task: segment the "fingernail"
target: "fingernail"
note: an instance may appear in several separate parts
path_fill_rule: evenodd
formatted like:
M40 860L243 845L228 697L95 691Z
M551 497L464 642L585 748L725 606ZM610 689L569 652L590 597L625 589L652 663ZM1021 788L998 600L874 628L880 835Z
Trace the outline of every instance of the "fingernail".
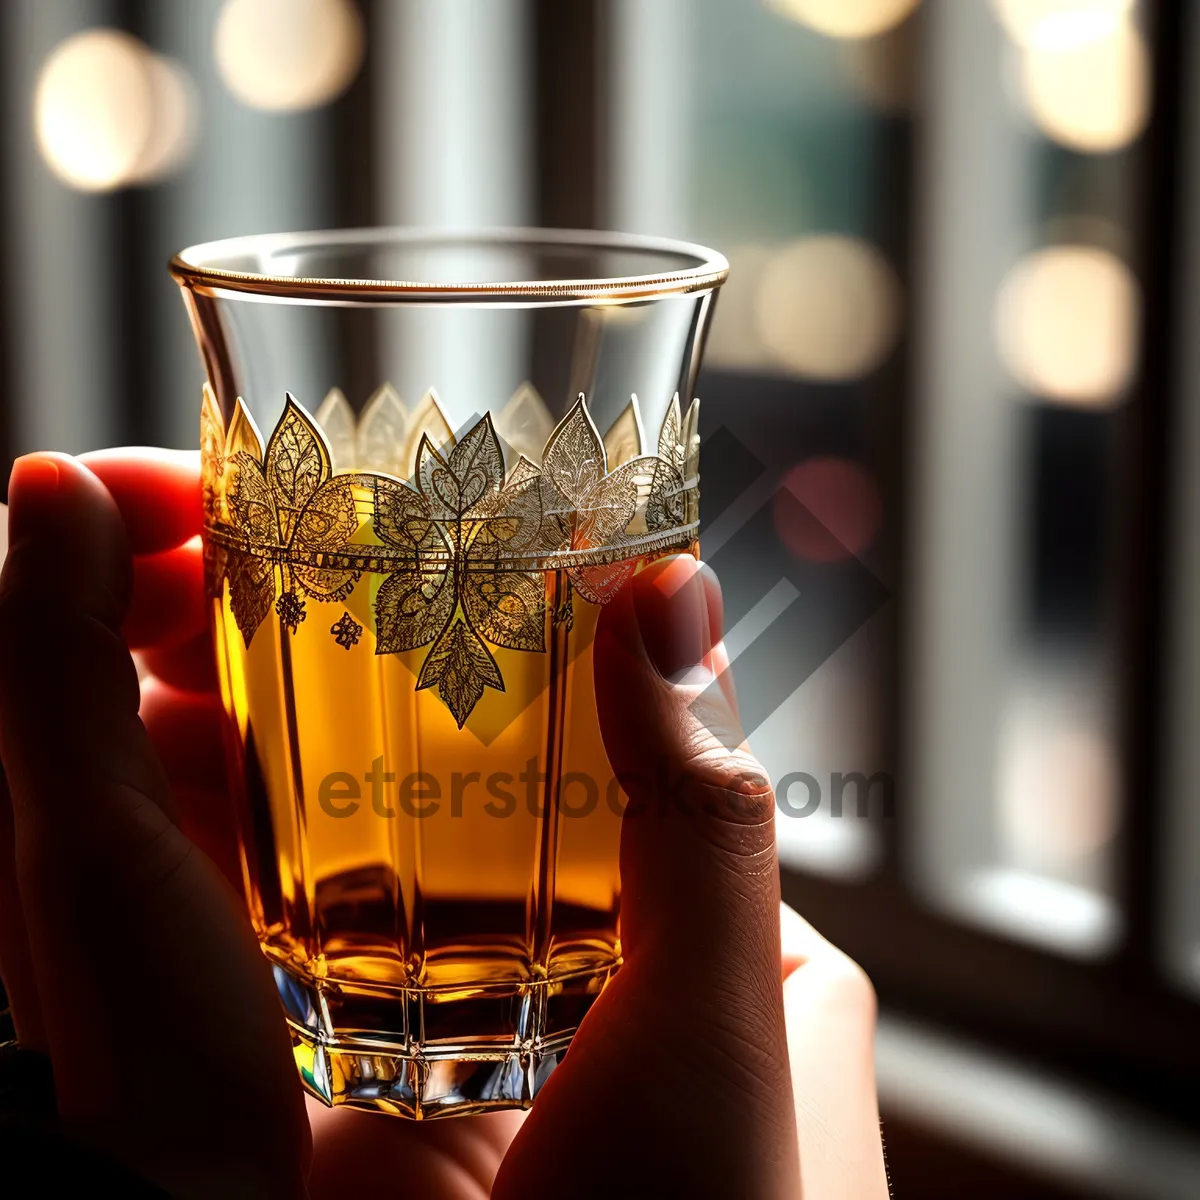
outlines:
M51 456L41 453L31 453L19 457L15 460L10 478L10 490L41 492L56 489L59 475L58 463Z
M712 649L713 639L709 618L709 605L699 562L690 556L680 555L653 564L634 578L634 606L643 643L656 670L667 680L676 680L704 663Z
M10 544L15 542L28 527L37 520L37 513L57 490L59 482L59 466L51 456L39 453L23 455L15 460L9 480L9 536Z

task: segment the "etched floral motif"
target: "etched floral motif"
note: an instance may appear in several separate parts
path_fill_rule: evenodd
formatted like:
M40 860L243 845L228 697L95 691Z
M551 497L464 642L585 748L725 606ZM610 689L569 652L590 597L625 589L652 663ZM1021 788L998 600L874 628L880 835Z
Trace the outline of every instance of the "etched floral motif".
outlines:
M402 479L412 476L421 439L427 435L435 448L453 444L455 437L436 392L430 388L411 411L393 385L385 383L369 398L358 419L341 389L332 388L317 409L315 421L325 435L335 473L349 471L382 471ZM519 455L537 459L555 424L538 391L528 382L523 382L493 418L493 426L503 446Z
M648 480L653 480L659 461L654 457L638 455L609 472L605 446L592 420L583 394L552 434L544 450L541 471L546 511L560 533L560 547L577 552L620 546L635 515ZM606 604L636 567L635 559L627 557L616 561L574 565L567 569L573 586L591 603Z
M281 419L263 453L258 435L240 400L231 425L231 433L242 417L244 448L234 448L226 437L225 502L233 527L244 541L244 553L232 555L227 569L233 615L248 645L270 608L276 589L275 562L280 566L280 619L295 632L304 608L298 590L319 601L338 601L349 595L362 571L326 566L324 556L342 549L360 526L350 476L332 476L327 446L311 421L289 393ZM295 602L283 603L287 595Z
M432 644L417 681L418 690L435 686L461 727L487 686L504 691L502 676L486 644L518 650L540 651L545 649L545 584L540 572L507 569L504 558L538 546L542 523L541 497L534 477L505 486L503 455L489 416L485 416L443 457L425 437L418 449L415 488L382 478L375 480L375 530L382 542L410 554L412 563L390 572L376 598L377 653L386 654Z
M285 591L277 599L275 608L282 624L294 633L307 616L303 599L299 597L293 591Z
M427 434L434 445L441 446L454 441L454 435L435 392L431 389L424 395L415 410L410 411L392 384L384 384L369 398L358 420L340 388L331 389L317 411L316 422L326 436L334 471L382 471L402 478L411 475L421 438Z
M349 612L344 612L342 617L330 627L330 633L334 635L336 643L348 651L359 642L363 631L363 626L353 619Z
M677 393L669 408L661 428L657 454L654 461L645 515L647 530L654 532L678 526L685 522L684 478L683 473L687 456L686 436ZM689 420L693 413L689 410Z
M207 382L203 386L201 425L202 500L205 528L214 527L225 518L222 487L225 464L226 438L224 424L214 393ZM211 538L204 538L203 546L205 593L210 598L218 598L227 567L227 551L225 546Z
M517 461L507 473L502 440L488 414L456 440L431 391L412 414L389 386L379 390L358 423L341 393L332 392L320 409L330 436L290 397L264 451L262 438L240 398L226 431L214 395L206 387L202 412L206 577L210 594L219 597L227 580L232 614L248 646L273 605L283 628L294 634L306 617L305 597L328 603L348 598L364 571L383 577L373 603L375 654L394 654L428 647L416 681L417 690L434 688L461 728L487 689L506 688L492 648L539 652L546 649L547 626L573 628L572 591L599 605L611 598L646 552L685 546L694 538L697 483L696 401L682 416L677 395L666 415L654 454L643 453L644 435L636 395L603 439L582 396L546 438L538 467L533 438L550 425L545 405L526 384L502 411ZM347 651L360 642L365 628L346 611L328 630ZM565 570L571 583L548 612L545 570ZM403 482L392 473L411 447L411 482Z

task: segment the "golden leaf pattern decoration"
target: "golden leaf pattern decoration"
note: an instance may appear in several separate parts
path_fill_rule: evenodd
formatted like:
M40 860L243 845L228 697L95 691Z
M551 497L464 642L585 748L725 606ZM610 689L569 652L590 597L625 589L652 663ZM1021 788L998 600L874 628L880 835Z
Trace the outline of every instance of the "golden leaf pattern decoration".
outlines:
M434 391L427 392L415 410L411 412L393 385L385 383L369 398L358 420L343 392L337 388L331 389L317 410L316 422L325 435L333 468L336 472L357 471L383 472L401 478L411 475L418 447L423 437L427 435L435 446L442 447L454 441L454 435Z
M433 642L420 674L418 689L436 686L460 727L488 686L503 690L503 680L480 635L496 646L537 652L545 649L545 584L540 572L507 570L502 565L515 546L533 545L541 525L540 497L533 480L504 487L504 457L489 415L485 416L444 456L424 437L419 448L415 489L381 480L376 485L377 534L385 544L412 551L417 562L392 572L381 586L376 604L378 654L410 649ZM474 664L470 684L464 674Z
M206 523L213 524L222 518L220 478L224 471L225 449L225 428L218 404L210 385L206 382L203 386L202 396L200 446L201 450L203 511Z
M264 441L250 412L239 397L227 431L225 441L225 452L228 459L240 452L244 451L258 462L262 462Z
M206 386L201 414L206 580L211 596L228 589L230 609L247 645L274 609L283 631L295 634L306 618L305 601L346 601L365 572L381 578L372 604L376 655L425 650L416 689L434 689L461 728L489 688L503 692L505 684L492 649L545 652L548 626L572 627L571 590L597 605L611 599L645 553L685 547L695 539L698 483L697 404L682 413L677 395L668 410L653 453L645 453L645 437L636 396L602 438L582 395L554 427L538 394L526 383L496 418L486 414L456 438L432 390L411 413L389 384L375 392L357 421L344 395L334 388L313 420L290 394L266 445L240 398L225 429L217 399ZM547 612L546 570L566 570L572 588L554 613ZM346 612L328 631L347 652L359 642L364 629Z
M635 394L604 437L604 441L607 463L610 469L614 469L641 454L645 439L638 400Z
M296 524L305 507L323 481L322 476L328 477L332 471L328 456L308 419L304 416L290 394L283 415L272 436L266 452L266 485L274 498L281 539L290 540Z
M376 653L385 654L417 649L434 641L448 624L454 612L455 601L454 582L447 570L402 567L391 573L381 586L376 601L377 638Z
M537 390L526 381L517 390L506 404L495 416L494 423L497 433L504 443L522 457L532 458L539 455L554 427L553 418Z
M388 654L419 648L433 642L449 623L457 605L448 544L436 524L424 495L407 485L380 478L374 482L375 533L384 544L406 553L411 562L402 561L381 584L376 600L377 654Z
M687 524L699 524L699 455L700 445L699 422L699 398L693 398L686 413L683 425L684 459L683 473L685 492L685 502L684 519Z
M407 465L403 458L407 446L408 414L401 397L390 384L385 384L374 393L365 406L357 431L357 457L355 463L356 469L384 471L399 476L406 472Z
M227 503L233 525L244 541L242 557L280 560L280 597L296 596L282 611L297 614L292 629L302 620L303 602L297 591L321 601L341 600L348 596L362 571L324 565L322 553L339 551L360 526L348 476L332 476L328 447L310 418L289 393L281 419L265 450L238 449L227 462ZM275 571L241 569L228 571L233 614L247 646L275 598ZM240 399L230 428L241 430L241 442L257 434Z
M639 456L608 472L605 447L587 409L583 394L553 433L543 454L542 475L551 494L547 510L554 514L565 540L565 549L584 551L619 544L638 507L640 478L654 469L651 461ZM613 562L571 566L567 570L573 585L586 600L599 604L607 603L634 570L637 559L628 557Z
M228 572L232 610L236 623L248 646L256 630L269 613L275 598L274 572L271 563L257 556L235 554L230 557Z
M416 685L418 691L437 685L439 694L461 728L487 686L503 691L504 685L497 664L479 635L461 618L457 618L438 639L427 655Z
M205 527L213 527L225 518L222 482L225 460L225 433L224 422L214 393L207 382L203 386L201 417L202 510ZM206 597L218 598L227 567L227 548L207 537L203 542L204 583Z
M316 423L323 433L329 450L332 471L349 471L359 467L358 438L357 422L352 408L340 388L332 388L315 413Z
M646 507L646 526L651 533L685 524L684 480L682 473L686 458L686 448L678 394L676 393L669 408L660 432L658 451L654 465Z
M427 439L436 449L454 443L454 432L442 408L436 392L431 388L425 394L409 418L406 447L402 459L402 475L411 472L421 442Z

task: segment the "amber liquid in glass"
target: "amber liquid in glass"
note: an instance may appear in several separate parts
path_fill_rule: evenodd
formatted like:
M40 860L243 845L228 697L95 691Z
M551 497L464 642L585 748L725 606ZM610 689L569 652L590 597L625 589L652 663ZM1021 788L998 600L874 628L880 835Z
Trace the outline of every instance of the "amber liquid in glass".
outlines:
M461 730L435 688L415 689L425 650L376 656L369 613L379 576L364 575L344 602L310 601L294 633L272 612L247 647L231 613L227 584L214 609L219 670L229 729L245 886L254 926L275 969L304 1083L322 1099L420 1116L528 1104L620 959L618 850L624 797L608 763L597 722L591 646L599 609L571 591L565 572L548 571L546 652L534 653L492 647L506 690L487 689ZM329 633L345 612L363 628L357 645L341 646Z

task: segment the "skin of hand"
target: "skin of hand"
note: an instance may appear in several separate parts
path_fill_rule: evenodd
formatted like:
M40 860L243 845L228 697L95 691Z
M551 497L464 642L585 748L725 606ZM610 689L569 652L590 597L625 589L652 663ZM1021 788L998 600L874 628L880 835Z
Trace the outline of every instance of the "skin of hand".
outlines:
M723 646L720 591L710 571L684 555L642 571L601 613L593 653L605 750L630 799L621 841L623 968L596 1002L532 1111L421 1123L304 1104L277 996L236 891L241 877L224 779L223 733L202 584L199 474L196 454L124 449L82 457L36 454L17 461L10 484L9 552L0 581L0 751L6 784L0 807L0 962L22 1045L52 1058L61 1133L129 1165L176 1196L281 1197L375 1194L456 1200L641 1195L880 1198L888 1196L873 1075L874 995L861 970L779 901L770 783L743 743Z

